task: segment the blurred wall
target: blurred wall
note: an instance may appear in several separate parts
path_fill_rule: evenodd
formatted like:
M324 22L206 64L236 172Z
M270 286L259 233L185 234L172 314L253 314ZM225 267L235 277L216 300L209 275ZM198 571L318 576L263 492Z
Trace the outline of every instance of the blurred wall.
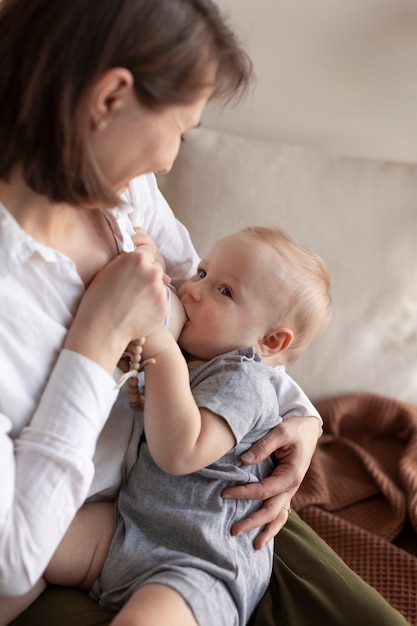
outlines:
M417 162L417 0L216 0L249 49L254 64L257 81L249 97L236 108L224 110L209 109L202 120L206 126L252 137L277 140L316 148L333 153L402 161Z

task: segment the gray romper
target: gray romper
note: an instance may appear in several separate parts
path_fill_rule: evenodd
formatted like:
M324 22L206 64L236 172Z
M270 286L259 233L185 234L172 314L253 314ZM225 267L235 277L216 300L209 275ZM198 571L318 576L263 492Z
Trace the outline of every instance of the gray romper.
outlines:
M259 501L223 499L221 493L228 486L258 481L272 472L272 462L269 458L257 466L243 466L240 461L241 454L280 421L277 395L272 381L277 378L275 370L263 364L259 355L252 348L233 351L202 364L190 365L190 384L197 405L222 416L230 425L237 442L235 447L213 464L194 473L182 476L173 476L163 472L153 461L144 436L140 444L138 458L117 500L115 534L101 576L95 583L92 594L102 606L119 610L137 589L147 583L160 583L175 589L187 602L200 626L244 626L268 585L271 573L273 541L260 551L254 549L253 542L260 529L234 538L230 532L233 524L259 508Z

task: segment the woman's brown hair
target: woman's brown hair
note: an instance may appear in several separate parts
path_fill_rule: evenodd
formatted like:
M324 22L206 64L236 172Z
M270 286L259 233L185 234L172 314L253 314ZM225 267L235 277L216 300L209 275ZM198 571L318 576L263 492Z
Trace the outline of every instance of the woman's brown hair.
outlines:
M156 111L173 104L187 104L196 100L204 87L210 65L217 68L212 98L225 102L241 96L249 85L252 71L250 60L212 0L6 0L1 0L0 9L0 179L9 180L14 167L18 165L27 184L35 191L46 196L53 202L65 202L80 206L95 204L108 207L114 204L114 195L103 183L89 154L88 139L92 130L87 103L93 83L110 67L124 67L132 73L137 97L144 106Z

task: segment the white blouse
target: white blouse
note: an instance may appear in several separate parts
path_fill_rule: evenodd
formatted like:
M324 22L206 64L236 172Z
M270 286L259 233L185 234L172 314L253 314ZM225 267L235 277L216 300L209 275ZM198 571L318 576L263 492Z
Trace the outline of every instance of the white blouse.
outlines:
M122 391L119 401L112 407L118 395L113 378L97 364L74 352L60 349L85 289L72 260L55 250L40 244L24 231L0 203L0 595L19 595L25 593L40 577L77 510L87 497L113 498L123 477L136 457L138 434L135 420ZM134 180L124 198L128 204L107 212L121 250L128 251L134 248L131 238L134 226L143 226L159 246L174 284L192 275L199 260L187 231L176 219L160 193L151 174Z

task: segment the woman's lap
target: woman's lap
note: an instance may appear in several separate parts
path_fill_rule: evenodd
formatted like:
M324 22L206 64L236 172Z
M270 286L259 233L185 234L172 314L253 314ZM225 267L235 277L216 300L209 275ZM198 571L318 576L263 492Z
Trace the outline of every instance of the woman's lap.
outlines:
M321 623L336 626L367 626L373 623L379 626L407 626L405 619L385 602L380 595L349 569L343 562L295 513L291 513L288 523L275 540L275 551L274 568L269 588L257 608L249 626L295 626ZM98 606L88 595L81 591L56 587L50 587L23 615L13 622L13 626L89 626L109 626L114 613Z
M264 597L259 604L249 626L296 626L314 624L330 624L334 626L367 626L372 623L381 626L409 626L406 620L385 601L378 593L351 570L335 553L296 513L292 512L286 525L276 538L274 552L274 569L270 584Z
M100 607L97 604L88 594L78 589L50 586L23 614L11 624L15 626L108 626L116 613Z

